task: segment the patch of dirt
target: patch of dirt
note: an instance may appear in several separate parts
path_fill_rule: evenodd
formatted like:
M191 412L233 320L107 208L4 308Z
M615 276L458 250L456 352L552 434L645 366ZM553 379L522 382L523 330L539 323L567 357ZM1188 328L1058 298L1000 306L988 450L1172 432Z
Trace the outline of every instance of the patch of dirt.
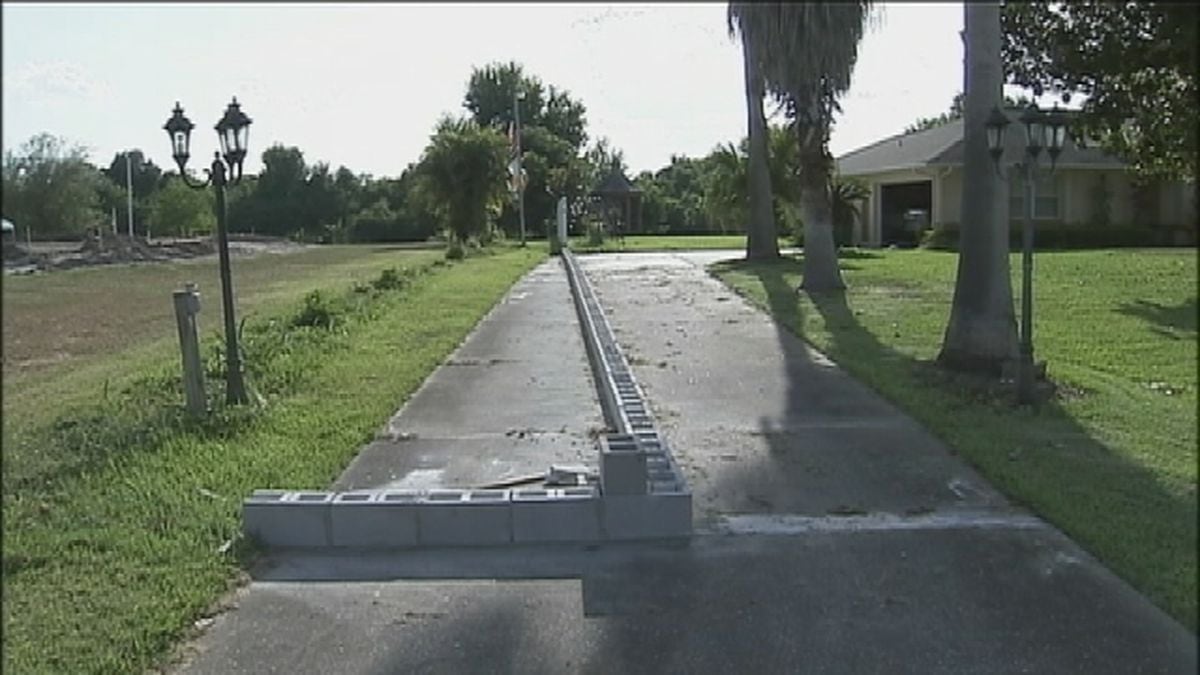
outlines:
M212 255L218 252L214 236L149 240L141 237L100 232L90 234L75 248L59 245L49 246L36 241L34 246L45 250L30 250L16 242L4 241L3 262L5 274L24 274L98 265L177 261ZM303 249L304 245L286 240L252 235L230 235L229 248L231 256L248 257L266 253L287 253Z

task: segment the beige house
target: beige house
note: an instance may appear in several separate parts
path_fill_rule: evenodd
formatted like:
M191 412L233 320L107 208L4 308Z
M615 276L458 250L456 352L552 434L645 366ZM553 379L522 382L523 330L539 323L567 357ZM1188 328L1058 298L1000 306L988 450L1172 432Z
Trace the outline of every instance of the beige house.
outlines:
M858 178L868 186L871 196L859 205L860 216L853 235L858 246L915 245L921 227L942 224L957 224L961 216L963 139L962 118L927 130L893 136L845 154L835 160L841 176ZM1035 189L1035 221L1058 222L1087 227L1106 220L1114 224L1145 223L1150 226L1176 230L1190 228L1194 236L1197 214L1196 184L1177 181L1156 184L1139 199L1131 185L1125 163L1097 148L1077 146L1068 139L1052 173L1043 157ZM1005 136L1005 150L1001 161L1006 164L1024 155L1024 134L1016 118L1020 111L1008 110L1012 122ZM1009 192L1008 209L1010 221L1017 225L1024 219L1023 183L1019 176L1005 183Z

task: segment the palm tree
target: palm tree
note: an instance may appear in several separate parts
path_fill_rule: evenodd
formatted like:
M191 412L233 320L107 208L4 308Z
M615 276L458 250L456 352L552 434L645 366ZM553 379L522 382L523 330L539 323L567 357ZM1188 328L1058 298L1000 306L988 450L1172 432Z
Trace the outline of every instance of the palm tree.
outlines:
M838 111L836 99L848 89L870 1L830 3L772 3L730 2L727 21L742 35L744 49L773 95L785 105L798 137L801 169L801 209L805 234L805 261L802 287L812 293L845 288L837 263L833 234L831 200L828 184L833 161L827 147L833 112Z
M988 155L985 122L990 109L1001 101L1002 84L1000 3L965 2L964 6L965 52L964 166L959 262L950 316L938 362L950 368L999 374L1004 362L1018 355L1008 253L1008 226L1000 181Z
M850 244L855 220L860 216L859 203L870 196L870 191L865 184L854 178L845 178L838 176L831 181L831 196L832 218L835 230L835 241L839 246Z
M507 142L499 132L487 127L481 127L472 120L445 117L440 122L418 166L421 187L429 203L449 230L452 240L463 243L471 237L486 237L490 224L489 217L495 215L505 198L505 186Z
M768 144L763 101L765 94L765 85L749 39L743 34L742 40L748 123L747 173L748 209L746 260L770 259L779 257L777 228L774 211L768 163ZM731 38L735 32L734 10L731 2L727 22Z
M749 239L753 225L747 222L747 204L753 201L753 196L748 200L748 165L747 156L730 142L717 147L705 160L704 191L704 204L710 220L718 225L722 233L730 230L739 231L745 226ZM747 259L755 259L748 242Z

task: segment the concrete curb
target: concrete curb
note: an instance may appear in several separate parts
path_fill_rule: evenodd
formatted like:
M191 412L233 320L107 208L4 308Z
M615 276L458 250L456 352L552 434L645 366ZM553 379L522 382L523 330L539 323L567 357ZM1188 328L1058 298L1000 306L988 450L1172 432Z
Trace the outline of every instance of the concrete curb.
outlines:
M243 529L246 535L269 547L402 548L433 546L490 546L518 543L684 538L692 535L692 495L665 439L658 433L656 423L589 283L570 251L563 249L562 256L606 422L616 431L600 438L601 485L561 489L533 488L509 490L442 489L425 491L403 490L359 490L344 492L257 490L243 502Z

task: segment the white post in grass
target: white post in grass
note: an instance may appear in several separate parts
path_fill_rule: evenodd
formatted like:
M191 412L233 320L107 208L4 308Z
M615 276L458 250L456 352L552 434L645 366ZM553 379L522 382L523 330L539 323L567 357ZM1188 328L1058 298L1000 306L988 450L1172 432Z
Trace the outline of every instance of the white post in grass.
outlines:
M207 409L203 372L197 335L197 321L196 316L200 310L200 296L197 284L187 283L184 290L173 292L173 298L181 349L184 387L188 412L194 415L204 414Z

